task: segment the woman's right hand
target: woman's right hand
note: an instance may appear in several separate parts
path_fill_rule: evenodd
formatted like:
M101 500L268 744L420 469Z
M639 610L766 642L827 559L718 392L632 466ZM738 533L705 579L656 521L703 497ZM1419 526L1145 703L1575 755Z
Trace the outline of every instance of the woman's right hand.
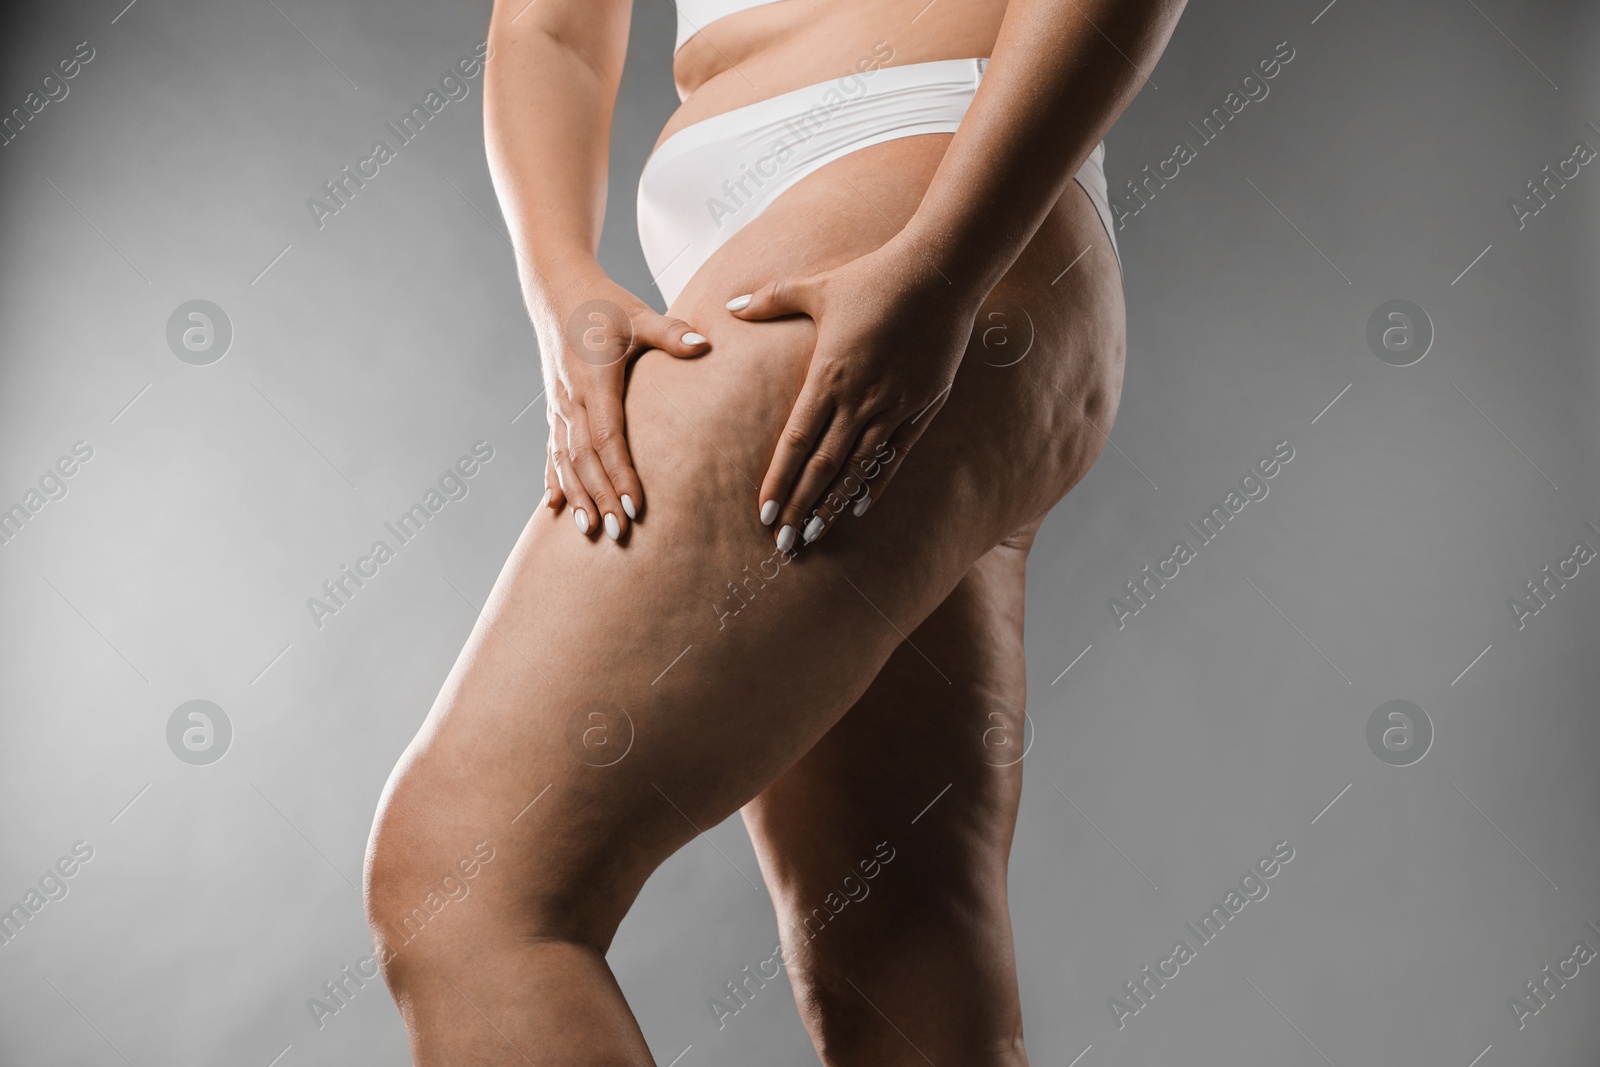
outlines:
M682 359L707 352L707 340L681 320L665 317L610 279L597 267L529 300L543 368L550 433L547 446L544 505L556 511L570 503L578 530L588 537L602 529L615 542L643 509L644 495L626 444L623 399L626 365L645 349L656 348Z

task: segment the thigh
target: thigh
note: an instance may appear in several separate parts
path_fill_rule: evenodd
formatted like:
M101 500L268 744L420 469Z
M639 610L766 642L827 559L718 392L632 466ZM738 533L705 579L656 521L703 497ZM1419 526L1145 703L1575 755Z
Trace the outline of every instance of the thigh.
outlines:
M1007 861L1016 818L1026 741L1023 618L1026 555L1036 523L983 556L945 601L897 648L861 699L807 754L742 810L778 913L786 966L798 1005L825 1062L897 1062L908 1058L907 1037L926 1054L979 1064L1021 1029L1006 893Z
M713 340L710 353L692 361L646 352L631 370L626 401L629 438L647 499L639 521L622 544L578 535L569 516L540 511L527 523L437 701L387 786L371 844L376 885L400 908L463 843L488 838L499 855L477 893L525 919L521 933L604 946L650 872L683 843L747 803L806 753L863 694L891 655L992 547L1059 499L1096 457L1114 413L1121 380L1122 306L1115 262L1097 215L1074 186L985 307L1005 318L1009 350L977 332L947 402L885 495L861 518L848 517L821 542L786 560L757 516L759 481L803 380L814 337L810 319L744 324L722 311L724 301L774 276L823 269L880 245L913 211L948 139L924 136L862 150L808 177L743 230L701 269L672 308ZM1052 279L1087 246L1093 250L1055 285Z

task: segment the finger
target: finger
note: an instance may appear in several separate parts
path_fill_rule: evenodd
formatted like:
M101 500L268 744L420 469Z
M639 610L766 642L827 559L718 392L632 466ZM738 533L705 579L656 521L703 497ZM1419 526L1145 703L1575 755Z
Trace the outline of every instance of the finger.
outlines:
M804 462L786 503L781 510L780 529L799 530L802 544L810 544L820 535L828 520L816 507L824 491L835 478L855 448L864 425L860 417L846 417L843 412L836 412L826 431Z
M762 524L771 525L778 519L782 505L792 496L790 490L828 425L833 409L832 398L819 387L814 387L809 380L796 403L782 432L760 489L758 499L758 513ZM779 545L786 551L791 550L797 542L797 531L791 527L786 535L779 526Z
M615 489L623 516L618 523L619 534L626 530L628 521L636 519L643 502L642 487L632 465L626 438L620 376L616 384L593 393L586 399L586 413L589 424L589 436L600 463L608 477L610 486ZM596 498L604 511L606 501Z
M565 502L565 495L560 485L553 458L554 443L553 432L551 438L547 440L546 461L544 473L545 492L540 502L540 507L547 507L554 511L559 511Z
M587 535L599 527L597 517L599 513L575 469L569 444L573 434L568 416L558 416L557 423L553 428L555 445L552 457L561 489L573 510L574 521L581 533Z
M868 424L860 434L856 448L821 497L815 512L824 524L813 542L825 535L839 518L846 513L857 516L864 514L887 479L887 467L898 458L897 449L889 442L899 424L882 418Z
M783 279L767 283L752 293L736 297L724 306L742 320L760 320L795 314L813 314L818 294L818 283L814 277L796 279Z
M587 516L596 525L603 528L607 536L615 542L620 538L625 515L620 500L620 495L613 485L596 449L592 419L588 408L577 408L568 415L568 450L572 466L596 509ZM580 522L579 527L587 534L584 524Z
M708 350L708 342L706 338L680 319L672 318L648 310L637 313L632 319L635 345L659 349L679 358L688 358L700 355Z

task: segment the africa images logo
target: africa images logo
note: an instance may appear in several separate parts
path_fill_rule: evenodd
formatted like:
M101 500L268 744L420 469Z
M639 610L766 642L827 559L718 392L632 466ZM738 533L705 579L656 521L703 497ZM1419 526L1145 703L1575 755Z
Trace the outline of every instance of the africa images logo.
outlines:
M1237 490L1230 490L1219 505L1215 505L1196 523L1192 521L1185 523L1185 532L1193 537L1198 544L1191 546L1187 537L1176 541L1169 556L1159 561L1154 568L1146 564L1138 577L1125 583L1126 600L1115 596L1108 599L1108 606L1116 620L1118 630L1125 629L1128 619L1141 613L1168 582L1178 577L1182 569L1199 557L1199 550L1217 538L1231 520L1238 516L1249 503L1264 500L1270 491L1267 481L1275 477L1296 456L1293 447L1285 440L1277 443L1270 455L1261 458L1239 480Z
M1289 842L1281 840L1273 845L1269 853L1260 857L1237 882L1237 888L1230 887L1219 902L1213 904L1200 918L1198 924L1186 921L1185 928L1197 944L1192 947L1186 937L1175 941L1168 955L1158 960L1153 968L1146 964L1136 977L1123 982L1122 995L1108 998L1107 1005L1117 1030L1126 1027L1126 1020L1147 1008L1159 990L1178 977L1182 969L1198 957L1198 948L1211 944L1249 903L1263 901L1270 893L1268 881L1276 877L1295 856L1295 850Z
M28 125L36 120L48 105L65 100L71 90L67 82L79 75L84 65L95 59L96 51L86 40L76 45L72 54L58 61L54 70L43 76L37 87L26 94L21 105L0 116L0 147L6 147L22 133Z
M307 199L306 204L318 230L324 229L328 218L341 212L364 186L379 175L381 167L397 158L398 151L418 136L430 120L441 113L450 102L463 100L470 94L470 81L482 73L485 64L492 58L493 53L486 40L477 44L469 56L458 61L441 79L438 88L429 90L420 104L414 104L397 122L386 122L385 127L397 142L393 148L384 138L376 140L367 156L357 161L353 169L347 164L321 187L327 200L314 196Z
M324 581L321 590L325 598L314 596L306 598L306 606L313 624L320 630L328 619L346 608L366 583L379 575L383 566L397 557L399 548L408 545L448 503L464 499L470 491L470 482L495 455L493 446L483 439L472 444L470 455L463 455L439 477L436 488L430 487L421 498L392 522L385 522L384 527L397 543L393 547L383 538L374 541L367 554L356 559L354 566L342 564L335 577Z

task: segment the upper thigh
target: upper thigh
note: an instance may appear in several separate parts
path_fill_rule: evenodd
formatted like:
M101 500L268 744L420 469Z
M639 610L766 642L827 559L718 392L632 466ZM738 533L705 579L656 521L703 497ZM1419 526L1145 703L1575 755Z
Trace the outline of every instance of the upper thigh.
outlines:
M390 782L373 840L379 870L403 871L492 827L508 859L503 894L538 911L542 927L603 944L655 865L698 832L742 806L811 749L872 682L903 637L939 605L982 555L1061 496L1097 453L1121 384L1121 303L1115 275L1078 266L1053 287L1050 280L1087 242L1106 239L1085 197L1066 200L993 297L1029 335L1025 358L989 358L976 336L947 402L882 500L791 560L779 555L759 518L756 488L802 382L815 333L809 319L746 324L721 311L723 301L773 275L821 269L873 248L910 214L936 161L916 138L860 152L807 179L738 234L693 280L674 310L713 340L709 354L690 361L647 352L632 369L626 400L627 429L647 504L622 544L579 536L568 517L541 509L524 529L432 711Z

